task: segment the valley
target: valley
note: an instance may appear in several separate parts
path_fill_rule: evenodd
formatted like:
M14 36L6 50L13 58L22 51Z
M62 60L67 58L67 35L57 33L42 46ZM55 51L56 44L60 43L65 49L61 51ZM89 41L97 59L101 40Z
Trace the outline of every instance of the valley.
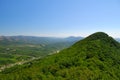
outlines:
M0 68L0 72L4 71L5 69L13 67L17 65L25 65L23 64L28 63L34 60L41 59L41 57L32 57L32 58L27 60L21 61L15 63L4 65L3 64Z
M22 62L23 63L27 61L32 60L35 58L36 59L40 57L44 57L48 55L50 55L59 51L60 50L64 49L70 46L74 43L80 39L83 39L81 38L74 38L76 37L68 38L61 38L45 37L41 37L25 36L1 36L0 39L0 65L1 69L18 64Z

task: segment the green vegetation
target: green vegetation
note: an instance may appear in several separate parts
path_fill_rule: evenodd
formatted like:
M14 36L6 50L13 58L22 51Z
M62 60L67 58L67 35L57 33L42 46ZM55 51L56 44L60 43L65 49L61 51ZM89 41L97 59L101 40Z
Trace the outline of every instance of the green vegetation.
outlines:
M68 48L63 50L57 54L51 55L46 57L42 59L36 60L33 61L20 66L16 66L11 68L9 68L0 73L0 80L120 80L120 44L112 38L110 37L106 34L102 32L97 32L80 41L76 43L72 46Z

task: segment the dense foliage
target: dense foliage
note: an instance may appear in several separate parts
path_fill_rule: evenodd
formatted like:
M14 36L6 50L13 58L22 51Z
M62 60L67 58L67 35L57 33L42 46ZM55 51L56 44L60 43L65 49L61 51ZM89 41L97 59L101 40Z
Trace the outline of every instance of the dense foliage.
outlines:
M69 48L67 49L62 50L60 53L49 56L42 59L36 60L32 62L30 62L20 66L17 66L7 69L4 71L0 73L0 80L120 80L120 44L106 34L101 32L99 32L94 34L93 34L86 38L78 42Z

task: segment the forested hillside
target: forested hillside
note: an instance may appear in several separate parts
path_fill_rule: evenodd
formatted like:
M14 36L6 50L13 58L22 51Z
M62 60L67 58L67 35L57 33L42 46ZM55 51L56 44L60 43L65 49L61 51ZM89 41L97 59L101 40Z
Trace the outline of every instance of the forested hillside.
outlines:
M97 32L80 41L79 41L70 47L61 51L57 54L52 55L45 57L45 58L33 61L20 66L17 66L7 69L0 73L0 80L120 80L120 44L111 37L109 36L105 33L101 32Z

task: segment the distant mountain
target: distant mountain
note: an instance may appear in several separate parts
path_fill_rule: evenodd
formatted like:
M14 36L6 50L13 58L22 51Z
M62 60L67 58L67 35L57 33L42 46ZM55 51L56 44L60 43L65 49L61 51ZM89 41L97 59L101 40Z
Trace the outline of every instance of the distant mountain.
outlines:
M63 38L49 37L41 37L27 36L0 36L0 44L5 45L21 44L42 44L46 45L47 44L51 44L61 42L75 42L84 38L80 37L73 37Z
M0 72L0 76L1 80L120 80L120 44L115 40L111 37L105 33L101 32L97 32L80 41L79 41L70 47L61 51L57 54L52 55L39 60L34 61L29 63L27 63L21 66L16 66L12 68L8 69L7 69L1 73Z
M120 42L120 38L115 38L116 41Z
M77 37L71 36L64 39L67 39L65 40L70 42L73 41L78 41L84 38L85 37Z

